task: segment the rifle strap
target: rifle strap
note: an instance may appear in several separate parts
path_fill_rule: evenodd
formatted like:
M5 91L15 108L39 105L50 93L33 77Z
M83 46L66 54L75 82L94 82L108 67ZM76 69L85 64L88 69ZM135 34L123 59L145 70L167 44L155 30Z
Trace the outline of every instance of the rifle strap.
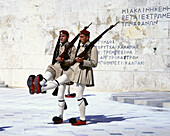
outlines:
M80 102L78 106L80 106L84 100L85 106L89 105L88 104L86 98L79 98L81 99L76 100Z
M58 81L56 79L55 81L57 82L58 86L60 85Z
M58 86L60 85L58 81L56 79L55 81L57 82L57 86L52 94L53 96L57 96L58 94Z
M43 77L43 78L45 81L46 83L47 81L47 79Z

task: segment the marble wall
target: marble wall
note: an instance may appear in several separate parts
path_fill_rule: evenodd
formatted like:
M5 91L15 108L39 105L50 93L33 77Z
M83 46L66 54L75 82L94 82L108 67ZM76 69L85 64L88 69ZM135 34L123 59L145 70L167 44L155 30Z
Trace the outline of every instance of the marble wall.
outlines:
M44 73L48 65L51 63L53 51L58 37L58 34L61 29L67 29L70 33L70 40L74 38L81 29L92 22L93 23L88 30L91 32L91 41L111 25L116 23L117 21L121 21L117 26L104 35L100 41L96 43L99 53L99 60L98 67L94 69L95 87L89 88L89 90L104 91L140 91L144 90L165 91L170 91L170 7L170 0L123 0L119 1L115 0L35 0L0 0L0 79L4 81L10 86L15 87L26 87L26 83L27 77L31 74L35 74Z

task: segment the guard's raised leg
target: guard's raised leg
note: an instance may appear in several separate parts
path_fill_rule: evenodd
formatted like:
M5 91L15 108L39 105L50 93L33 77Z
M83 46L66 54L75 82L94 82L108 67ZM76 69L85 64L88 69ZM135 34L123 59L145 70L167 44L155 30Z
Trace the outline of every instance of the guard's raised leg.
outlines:
M36 76L34 80L35 91L34 89L35 93L39 94L40 92L41 94L41 88L40 81L44 80L43 79L43 76L40 74Z
M36 93L34 91L35 88L34 83L35 75L30 75L27 80L27 85L29 89L29 93L32 94Z

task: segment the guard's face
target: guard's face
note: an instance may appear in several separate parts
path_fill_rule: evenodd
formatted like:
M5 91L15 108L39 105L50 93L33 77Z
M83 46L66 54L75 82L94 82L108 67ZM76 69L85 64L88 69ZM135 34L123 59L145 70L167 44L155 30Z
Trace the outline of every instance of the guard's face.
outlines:
M63 34L61 34L60 37L60 42L63 43L67 42L68 40L68 39L67 35Z
M89 36L83 35L85 34L80 34L80 40L82 44L85 44L88 40L89 42Z

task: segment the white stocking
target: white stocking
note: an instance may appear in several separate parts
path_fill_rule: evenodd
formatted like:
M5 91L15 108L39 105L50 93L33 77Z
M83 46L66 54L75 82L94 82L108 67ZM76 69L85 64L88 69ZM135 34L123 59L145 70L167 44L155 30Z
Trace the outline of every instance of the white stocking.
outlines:
M46 82L53 79L53 75L50 73L52 72L46 71L44 75L43 74L43 79L40 83L41 86L44 86ZM45 79L44 80L44 78L45 78Z
M67 76L68 75L64 74L63 75L57 78L56 80L57 80L59 84L64 84L68 82L70 82L70 81Z
M59 117L63 119L64 108L65 104L64 96L66 85L64 84L59 86L58 97L58 99L59 103L58 101L59 111Z
M70 85L66 85L66 89L64 90L66 90L66 94L68 94L69 96L70 92Z
M76 93L78 94L76 94L78 102L78 104L80 112L80 118L81 120L85 120L85 103L83 99L81 98L83 98L83 94L85 87L85 85L79 84L75 85L77 86Z
M52 89L55 89L58 85L58 84L55 80L53 81L48 81L46 84L46 86L42 86L41 89L42 92Z
M69 82L69 79L68 79L67 75L63 74L63 75L59 77L55 80L47 82L46 85L47 86L42 86L41 89L42 92L45 91L52 89L54 89L58 86L63 84Z

